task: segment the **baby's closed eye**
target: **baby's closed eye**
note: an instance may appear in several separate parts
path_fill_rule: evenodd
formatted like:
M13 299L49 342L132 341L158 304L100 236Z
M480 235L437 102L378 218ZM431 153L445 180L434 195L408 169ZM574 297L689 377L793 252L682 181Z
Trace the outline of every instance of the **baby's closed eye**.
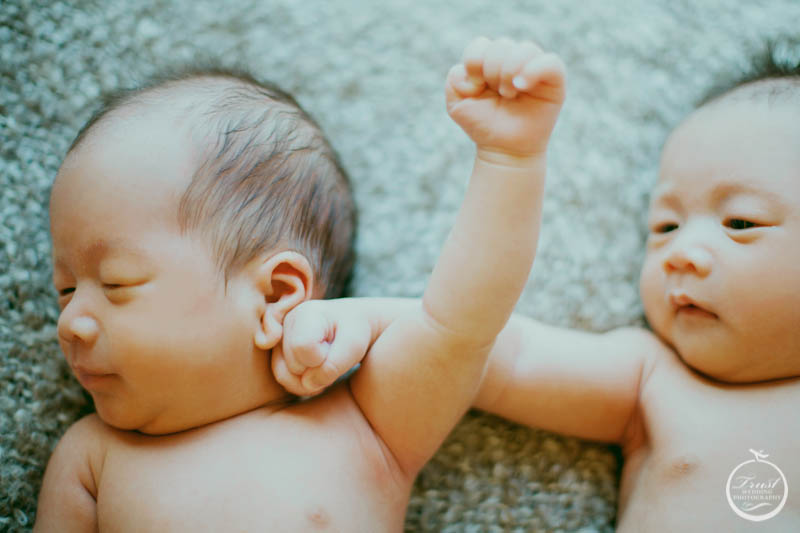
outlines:
M75 291L75 287L66 287L64 288L56 289L60 297L61 296L66 296L73 293Z
M147 279L134 279L129 280L109 280L101 282L102 289L107 299L113 303L124 303L132 299L135 295L137 290L147 283Z

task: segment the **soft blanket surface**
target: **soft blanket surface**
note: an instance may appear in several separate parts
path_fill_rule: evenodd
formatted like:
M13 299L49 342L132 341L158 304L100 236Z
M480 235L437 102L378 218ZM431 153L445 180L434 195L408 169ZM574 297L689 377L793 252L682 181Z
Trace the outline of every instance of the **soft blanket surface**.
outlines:
M94 108L101 91L133 84L166 65L208 58L244 66L290 91L323 126L351 174L361 215L354 295L419 296L458 207L471 166L471 144L445 114L443 92L444 75L471 37L482 35L532 39L561 54L569 69L568 98L552 141L543 229L536 264L517 311L551 323L598 331L642 322L636 282L644 244L647 199L664 137L715 79L742 66L766 39L796 31L800 5L796 0L757 2L662 0L359 1L313 0L38 1L1 0L0 9L0 397L0 531L28 531L34 519L37 493L50 451L62 433L87 408L86 399L62 361L55 339L56 303L50 280L47 204L50 183L70 141ZM470 413L418 478L407 514L407 531L613 531L620 461L615 449L517 426L486 415Z

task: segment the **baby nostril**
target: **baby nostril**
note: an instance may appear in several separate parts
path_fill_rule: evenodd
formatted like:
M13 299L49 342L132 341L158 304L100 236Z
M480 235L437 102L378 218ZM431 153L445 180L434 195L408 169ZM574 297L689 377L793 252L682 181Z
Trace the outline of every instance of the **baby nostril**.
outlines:
M97 324L92 318L83 316L73 319L70 328L75 336L84 340L88 340L94 337L97 332Z

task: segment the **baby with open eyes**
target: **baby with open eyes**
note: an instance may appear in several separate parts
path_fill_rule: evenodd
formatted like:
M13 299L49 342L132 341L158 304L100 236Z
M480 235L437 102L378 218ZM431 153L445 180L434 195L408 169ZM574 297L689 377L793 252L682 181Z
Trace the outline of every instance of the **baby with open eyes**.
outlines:
M49 461L39 499L35 531L337 531L401 531L413 478L473 401L494 339L506 324L528 276L539 231L547 145L564 97L563 63L531 42L477 41L468 46L463 60L450 71L445 85L448 113L477 145L474 169L462 206L421 300L389 325L364 322L364 328L383 332L358 372L316 397L302 401L276 381L296 360L284 357L281 343L302 344L306 332L291 314L305 301L340 295L353 261L354 208L347 178L319 128L291 97L273 86L233 72L209 71L176 76L118 96L87 124L69 150L53 184L50 207L55 287L59 295L58 339L69 366L93 399L96 413L78 421L65 433ZM318 363L312 380L328 381L339 369Z
M738 82L709 99L677 126L663 148L659 178L652 191L645 259L641 271L640 290L646 317L652 330L625 328L597 334L553 327L522 316L513 316L495 341L474 406L524 424L582 438L619 444L624 455L617 523L618 532L751 531L759 521L764 531L800 531L800 491L788 485L800 486L799 425L797 411L800 401L800 68L772 63L768 61ZM284 345L280 381L296 392L314 392L304 385L317 380L318 367L303 363L310 360L344 368L363 357L370 342L380 341L380 326L365 337L362 322L386 326L415 307L416 301L344 299L303 304L293 312L308 335L303 343ZM342 337L320 341L322 331L335 331Z

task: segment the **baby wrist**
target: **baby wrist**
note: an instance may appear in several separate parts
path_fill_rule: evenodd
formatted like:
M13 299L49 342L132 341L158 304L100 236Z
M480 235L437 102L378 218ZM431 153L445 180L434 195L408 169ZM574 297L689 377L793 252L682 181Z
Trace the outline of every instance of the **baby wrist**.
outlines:
M495 148L479 147L477 148L476 159L482 162L495 166L524 169L540 167L546 160L546 151L530 153L516 153Z

